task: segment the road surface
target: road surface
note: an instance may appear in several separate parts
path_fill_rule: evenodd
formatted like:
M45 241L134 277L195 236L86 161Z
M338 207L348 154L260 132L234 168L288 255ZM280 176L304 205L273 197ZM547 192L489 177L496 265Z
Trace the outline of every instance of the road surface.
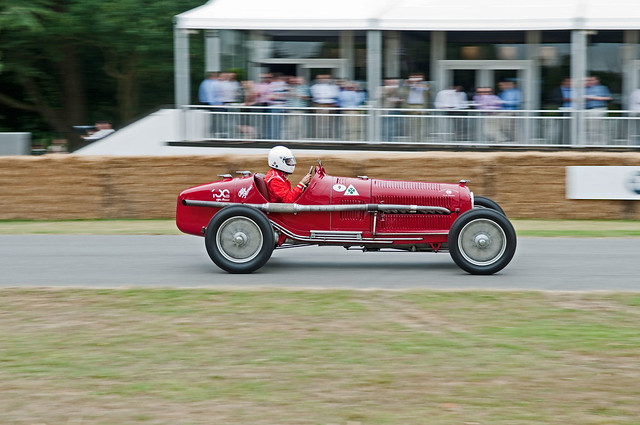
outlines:
M217 268L206 254L203 238L185 235L161 236L51 235L0 235L0 287L196 287L217 288L240 287L337 288L364 288L398 289L417 288L447 290L470 289L592 291L596 290L640 291L639 263L640 238L617 239L613 238L520 238L515 258L502 272L491 276L472 276L458 268L448 254L394 252L366 253L335 247L310 247L276 250L266 266L250 275L231 275Z

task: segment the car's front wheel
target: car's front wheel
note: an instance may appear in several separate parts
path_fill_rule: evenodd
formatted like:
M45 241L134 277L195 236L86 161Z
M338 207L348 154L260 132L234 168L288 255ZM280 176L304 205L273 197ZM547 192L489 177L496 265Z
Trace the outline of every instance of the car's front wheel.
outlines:
M263 213L253 208L245 206L230 206L224 208L214 215L207 226L205 234L205 243L208 254L215 264L221 268L231 273L250 273L260 268L269 260L275 245L275 238L272 226L269 221Z
M451 227L448 238L449 249L451 257L458 266L469 273L486 275L496 273L509 264L515 253L517 241L515 230L507 218L502 214L494 210L486 208L471 209L459 216Z

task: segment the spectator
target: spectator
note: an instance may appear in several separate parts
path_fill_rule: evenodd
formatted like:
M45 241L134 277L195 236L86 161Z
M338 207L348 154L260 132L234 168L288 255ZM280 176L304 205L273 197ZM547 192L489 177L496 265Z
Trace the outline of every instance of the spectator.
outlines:
M89 134L81 136L84 140L89 141L93 141L101 139L115 132L110 121L102 120L95 123L95 130L89 132Z
M429 98L429 88L424 80L424 76L419 73L412 73L406 81L401 90L400 96L403 98L404 104L403 106L409 109L408 115L424 115L422 110L428 108ZM409 133L413 140L417 141L422 139L426 132L426 128L422 118L417 117L409 119Z
M521 108L522 99L522 95L519 89L517 89L514 82L510 81L504 81L499 83L500 92L499 96L502 101L502 109L507 110L517 110Z
M462 86L456 86L449 89L442 90L437 94L433 105L438 109L444 110L444 117L438 121L438 132L443 140L448 141L452 136L456 139L465 137L467 126L462 111L468 107L467 97Z
M607 113L607 102L612 99L609 89L605 86L600 84L599 78L595 76L589 76L586 80L585 96L586 120L586 142L589 144L602 144L606 142L606 136L604 133L604 119Z
M265 73L260 75L260 82L254 86L256 98L255 106L264 107L264 109L258 108L254 110L257 115L257 126L259 137L268 138L270 131L271 123L268 116L269 110L266 108L269 105L271 93L270 85L272 78L272 73Z
M332 82L330 75L323 74L317 76L315 84L311 86L310 90L312 98L313 106L317 108L316 112L314 129L316 138L326 139L330 139L334 138L334 125L335 121L332 115L335 111L326 108L335 108L337 103L337 99L340 92L339 87Z
M479 124L481 129L480 133L490 141L499 142L503 142L507 139L501 130L500 121L501 117L495 116L495 111L502 110L502 100L494 94L493 89L489 87L478 87L476 90L476 94L473 99L476 109L486 111L483 115L484 119L480 120Z
M274 140L280 140L282 136L282 130L284 114L284 107L286 102L287 94L289 88L285 78L280 74L275 74L268 88L269 88L268 104L270 108L270 119L267 120L268 122L267 138Z
M330 75L318 75L315 84L310 88L313 103L315 107L335 107L339 93L339 88L336 84L332 82Z
M270 90L270 85L272 78L272 74L268 73L260 75L260 82L255 85L256 101L256 106L268 106L270 98L271 91Z
M522 100L522 95L520 90L516 87L514 82L510 81L504 81L499 83L500 92L499 96L502 101L502 109L506 111L513 111L521 108ZM508 140L515 140L517 132L516 129L517 120L513 118L508 118L515 116L515 112L506 112L502 115L506 117L502 121L502 132Z
M201 104L206 105L218 105L222 104L220 96L219 74L216 72L209 72L207 76L202 82L199 87L198 94L199 100Z
M435 97L434 105L437 109L454 110L459 110L467 108L467 98L466 94L461 86L457 86L442 90Z
M607 106L607 102L612 100L610 90L605 86L600 84L599 78L595 76L591 76L586 79L585 99L586 101L585 106L587 110L596 109L606 111Z
M568 109L572 107L572 81L570 77L565 77L562 82L560 86L556 88L552 94L551 99L552 102L558 105L560 109Z
M363 137L360 130L361 126L361 118L357 115L361 112L357 109L361 106L361 95L356 91L357 87L357 83L345 82L343 85L343 89L339 95L339 102L341 109L342 117L342 139L350 141L360 140Z
M220 83L220 94L221 102L226 105L237 103L239 97L240 91L240 85L236 79L236 73L231 72L221 74Z
M562 112L562 116L569 118L570 116L570 110L572 107L573 94L572 83L572 79L568 77L565 77L557 88L551 93L551 102L557 105ZM558 144L565 144L570 143L571 127L571 123L569 119L564 119L557 128L556 134Z
M305 116L310 96L309 87L306 85L303 77L289 77L289 87L285 104L289 108L287 112L289 114L286 118L286 126L288 133L286 136L289 140L299 140L305 138L307 134L306 128L307 116Z
M242 104L246 106L255 106L257 102L258 97L255 86L254 82L250 80L242 81L241 85L243 100Z
M384 81L381 91L381 100L382 108L386 110L383 111L382 126L382 132L383 140L388 142L393 141L394 138L400 135L400 119L396 116L401 114L399 110L403 105L403 100L399 85L399 80L395 78L387 78Z
M255 139L258 137L255 120L255 116L247 114L250 114L256 110L253 108L244 108L241 110L245 113L240 116L240 119L237 129L241 137L245 139ZM252 107L256 105L258 96L255 89L255 85L253 81L248 80L241 83L241 86L244 106Z

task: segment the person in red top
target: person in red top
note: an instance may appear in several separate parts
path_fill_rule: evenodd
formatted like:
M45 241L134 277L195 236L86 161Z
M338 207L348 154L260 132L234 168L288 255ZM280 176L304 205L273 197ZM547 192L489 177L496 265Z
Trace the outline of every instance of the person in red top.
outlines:
M265 177L265 181L269 194L271 202L282 203L292 203L296 201L304 191L311 180L312 176L309 172L292 190L291 185L288 179L288 175L294 173L296 161L293 153L287 148L283 146L276 146L269 151L268 158L268 163L271 168Z

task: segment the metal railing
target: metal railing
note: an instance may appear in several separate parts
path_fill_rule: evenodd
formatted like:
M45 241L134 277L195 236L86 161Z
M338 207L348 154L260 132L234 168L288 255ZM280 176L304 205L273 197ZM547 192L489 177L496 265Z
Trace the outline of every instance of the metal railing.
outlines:
M582 110L520 110L508 111L411 109L363 108L348 109L338 108L322 108L252 107L240 105L219 106L188 106L184 108L183 121L184 141L253 141L370 143L458 145L519 146L571 146L640 147L640 113L630 111Z

